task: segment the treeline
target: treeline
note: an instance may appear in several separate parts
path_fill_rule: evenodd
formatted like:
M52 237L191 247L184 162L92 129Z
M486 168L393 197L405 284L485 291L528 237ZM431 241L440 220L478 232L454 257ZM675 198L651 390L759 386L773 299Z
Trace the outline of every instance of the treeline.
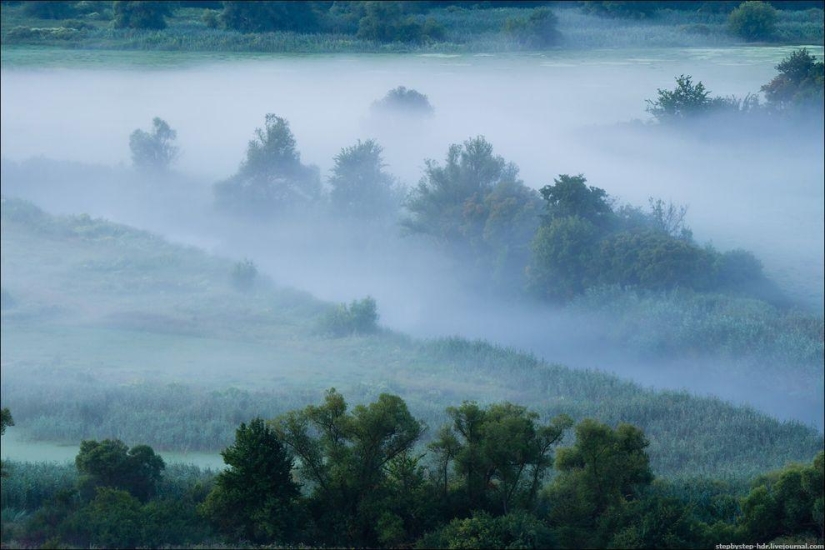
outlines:
M593 288L613 285L642 290L670 290L675 288L743 294L782 304L781 292L763 275L761 261L745 250L722 252L695 242L685 220L687 208L651 198L647 209L619 203L602 188L588 185L584 175L562 174L536 192L521 181L518 166L495 154L491 143L481 136L450 146L443 164L427 159L421 182L406 193L394 177L385 171L381 146L372 139L341 149L325 187L317 167L303 163L287 119L268 113L264 127L257 129L236 174L214 186L216 208L240 217L268 220L294 216L296 212L326 211L336 217L399 226L407 233L427 238L462 265L474 269L483 288L564 302ZM743 119L767 116L781 120L823 111L823 64L802 48L777 65L778 75L762 88L768 102L762 107L755 95L743 99L712 97L701 82L694 84L690 76L680 76L675 91L659 90L657 100L648 100L648 109L660 123L673 126L708 121L708 116L731 112ZM155 118L152 136L139 129L133 133L131 143L135 167L164 171L175 156L174 133L163 120ZM434 110L426 95L399 86L373 105L373 116L431 116Z
M809 465L792 465L754 480L748 493L711 479L686 485L654 479L646 451L649 442L642 431L631 424L606 425L587 418L576 425L566 415L545 420L523 407L505 402L482 407L471 401L446 410L449 422L441 427L426 449L418 445L426 426L410 414L402 398L382 393L375 402L350 409L342 395L331 389L322 404L294 410L269 421L258 418L237 427L234 443L221 453L227 468L216 474L176 466L165 476L166 463L147 445L128 446L118 440L84 441L75 460L76 475L55 465L50 470L13 462L2 487L3 545L20 545L129 547L226 543L230 545L268 544L349 547L486 548L610 547L631 548L708 548L720 543L822 543L825 457L821 451ZM49 489L42 483L45 476L56 480Z
M329 41L319 49L339 48L341 43L359 41L361 49L392 44L413 47L467 43L462 27L470 26L486 35L499 37L508 49L542 49L562 45L564 41L556 12L572 8L582 13L603 18L644 21L658 21L675 15L685 21L701 18L714 20L714 32L704 22L688 26L690 32L697 35L717 34L747 41L790 41L794 43L810 43L811 34L821 37L821 31L809 28L821 20L822 1L772 2L646 2L642 1L522 2L461 1L391 2L358 1L348 2L314 1L226 1L222 2L128 1L100 2L40 0L24 2L3 1L4 11L11 9L18 24L3 28L3 40L5 44L76 43L98 44L98 38L109 44L128 44L133 36L107 34L103 31L165 31L171 27L190 35L197 31L196 42L204 49L244 48L257 49L262 48L260 40L236 41L216 38L215 33L232 33L246 36L283 33L303 36L326 37ZM793 29L781 22L783 13L797 12L807 10L812 14L810 21L794 20ZM281 44L278 48L320 48L300 41ZM166 41L163 48L180 49L183 36ZM61 22L60 27L44 27L36 21Z

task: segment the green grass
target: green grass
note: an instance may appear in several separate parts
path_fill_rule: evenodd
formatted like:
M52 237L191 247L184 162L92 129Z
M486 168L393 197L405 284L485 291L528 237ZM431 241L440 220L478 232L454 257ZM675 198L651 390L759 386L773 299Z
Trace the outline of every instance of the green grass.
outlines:
M386 330L372 335L329 339L318 332L319 323L333 306L263 280L252 292L239 292L231 286L232 262L186 247L175 246L154 235L85 216L53 217L20 200L3 199L0 251L4 299L0 353L2 406L11 408L21 436L76 445L80 439L118 437L129 444L146 443L160 450L216 451L231 443L237 424L259 415L267 418L321 400L325 389L335 386L352 404L373 401L382 391L402 395L416 416L428 423L430 436L445 420L444 409L468 399L486 403L508 400L530 407L544 416L566 413L578 419L590 416L609 423L630 422L643 428L651 440L650 454L656 474L674 477L702 475L740 478L783 466L790 461L808 461L823 445L821 433L797 423L783 423L747 408L733 406L712 398L697 398L682 392L656 392L602 373L573 370L512 350L456 338L420 342Z

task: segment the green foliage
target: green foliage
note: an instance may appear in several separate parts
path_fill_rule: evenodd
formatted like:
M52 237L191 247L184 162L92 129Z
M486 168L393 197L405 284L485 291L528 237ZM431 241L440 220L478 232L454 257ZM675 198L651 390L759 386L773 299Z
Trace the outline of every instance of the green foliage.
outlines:
M318 18L312 2L272 1L225 1L223 10L217 17L223 28L248 33L255 33L279 31L288 31L308 33L315 32L318 28Z
M419 541L417 548L474 549L534 549L555 547L552 535L545 523L529 513L519 511L496 517L482 511L474 513L472 517L463 519L454 519L447 525L436 532L428 535Z
M401 224L410 232L428 236L454 257L464 260L492 278L493 282L505 282L518 288L521 282L509 280L502 276L505 268L513 266L520 271L528 256L528 239L538 225L539 200L535 192L526 187L518 178L518 168L512 163L506 163L502 157L493 154L493 146L482 136L449 147L445 165L441 166L431 160L427 160L424 176L408 197L405 205L410 214Z
M530 288L538 295L548 300L567 300L580 293L593 284L596 276L593 270L598 254L598 229L589 221L577 216L556 217L548 224L542 225L537 231L532 243L532 257L528 272Z
M795 537L809 535L821 539L825 536L823 525L823 503L825 496L825 454L819 452L810 466L792 465L782 470L761 476L754 482L752 491L742 500L742 525L748 539L763 542L773 541L779 537Z
M506 21L503 28L504 32L510 35L517 41L523 45L532 48L544 48L557 45L560 40L560 34L558 30L558 19L552 11L547 8L540 7L533 10L527 18L511 18Z
M400 525L413 526L416 518L411 515L418 507L414 501L410 507L408 490L417 493L422 480L410 453L423 432L424 426L410 414L404 401L395 395L382 394L372 404L356 406L350 413L343 397L332 388L327 392L324 404L290 412L274 420L274 425L281 439L298 457L301 480L312 488L308 505L313 520L316 543L336 545L377 546L381 540L397 540L409 537L398 532ZM399 475L399 460L408 462L407 475ZM404 478L413 483L413 487L405 487Z
M602 16L619 18L638 19L647 19L653 17L658 9L662 6L662 3L646 1L630 1L585 1L581 2L583 8L587 12Z
M559 218L576 216L598 227L605 227L611 223L613 215L612 207L607 193L603 189L586 185L586 178L581 174L574 176L563 174L554 180L555 184L542 187L540 191L542 197L545 201L547 219L552 220Z
M825 90L825 62L816 60L806 49L802 48L793 52L775 67L780 73L760 89L765 93L769 107L780 111L807 106L811 106L821 110L823 103L823 90Z
M356 334L367 334L376 332L378 328L377 324L379 317L377 310L377 302L372 297L368 296L360 300L353 300L349 306L342 304L337 305L322 318L320 325L321 331L336 337L346 336Z
M545 425L537 424L539 415L524 408L510 403L495 404L483 409L473 402L466 402L459 407L448 407L447 413L452 422L443 427L430 447L436 455L445 498L449 487L449 470L452 465L457 478L456 489L466 511L484 509L506 514L515 509L532 509L545 474L552 464L551 450L561 439L566 429L573 424L568 416L560 416Z
M131 151L133 165L139 169L153 171L166 171L179 155L179 148L173 144L178 134L172 129L167 122L156 116L153 120L153 129L151 134L137 128L130 136L129 144Z
M776 30L777 12L770 3L757 0L750 0L744 2L730 13L728 20L728 26L731 33L748 41L759 41L770 40L774 35Z
M215 185L216 199L220 207L235 212L263 216L282 213L288 208L306 206L318 200L321 189L318 168L301 164L294 137L286 119L267 113L264 128L255 129L255 138L249 142L245 159L241 164L237 174L226 180Z
M242 422L236 433L235 443L221 453L228 468L217 475L214 487L202 507L202 513L223 533L231 540L243 539L259 543L288 540L293 533L296 514L295 502L299 494L299 487L291 477L293 461L276 433L260 418L255 418L248 425Z
M174 9L174 3L165 1L125 1L115 0L113 4L114 28L148 29L159 30L167 28L166 17L172 17Z
M710 93L701 82L693 84L691 76L682 75L676 78L677 86L673 91L658 89L658 97L656 101L646 100L648 106L646 110L652 114L656 119L662 122L669 122L687 119L699 115L707 113L711 108L713 103L709 97Z
M363 17L359 20L356 36L361 39L385 43L395 42L408 43L416 43L441 39L444 35L444 30L434 19L428 19L422 24L413 16L406 13L406 2L383 2L371 1L363 3L364 7Z
M555 466L559 473L549 488L548 498L550 503L549 521L561 543L566 547L604 547L606 534L598 528L606 515L639 497L643 488L651 483L653 478L646 449L649 443L641 430L629 424L619 424L615 429L591 419L585 419L576 426L576 443L571 447L558 449Z
M84 510L82 517L85 521L85 528L93 545L105 548L136 548L141 543L143 538L142 529L145 522L143 511L140 501L127 491L106 487L99 487L94 498Z
M57 20L70 18L75 15L75 11L74 2L70 2L63 0L32 0L24 3L23 10L27 16L40 19L53 19Z
M408 89L402 85L387 92L384 98L373 103L371 107L372 111L381 114L399 114L415 116L431 116L434 110L427 96L413 89Z
M163 459L154 453L153 449L146 445L137 445L130 449L120 440L107 439L102 441L86 440L81 442L80 451L75 460L76 467L81 475L79 485L82 493L88 497L99 487L105 487L125 490L141 501L147 501L155 492L157 484L165 467Z
M381 219L393 214L397 207L396 194L394 190L394 178L383 170L382 147L372 139L363 142L359 140L357 144L343 149L334 159L335 163L329 182L332 188L330 192L330 202L334 211L341 215L363 219Z
M257 280L258 274L258 270L254 262L248 259L244 259L243 261L235 263L232 269L231 276L232 285L237 289L241 291L248 291L253 288Z

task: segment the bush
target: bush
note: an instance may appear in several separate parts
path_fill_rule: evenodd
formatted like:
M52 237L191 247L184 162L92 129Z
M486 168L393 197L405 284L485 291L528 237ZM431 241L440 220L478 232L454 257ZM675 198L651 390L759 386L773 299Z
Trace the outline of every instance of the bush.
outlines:
M774 35L776 30L777 12L769 3L756 0L744 2L729 15L728 24L730 31L735 35L749 41L770 40Z
M248 259L236 263L233 267L231 274L232 285L237 289L241 291L247 291L254 287L258 275L258 271L254 262Z
M174 3L162 1L115 1L113 5L114 23L115 28L150 29L158 30L165 29L167 25L165 18L172 15Z
M525 46L540 48L552 46L558 43L560 36L557 28L558 19L553 12L546 8L536 8L527 19L517 18L510 18L505 22L504 31L509 34L517 41Z
M23 12L26 16L41 19L65 19L73 16L76 12L72 2L68 2L63 0L47 0L43 1L30 1L24 3Z
M368 296L361 300L355 300L348 306L344 304L339 304L322 319L321 326L322 332L338 337L355 334L364 334L377 332L377 323L379 316L377 312L377 303L372 297Z
M431 116L434 110L427 96L413 89L408 89L404 86L400 86L387 92L384 98L371 104L373 112L391 112L415 115Z

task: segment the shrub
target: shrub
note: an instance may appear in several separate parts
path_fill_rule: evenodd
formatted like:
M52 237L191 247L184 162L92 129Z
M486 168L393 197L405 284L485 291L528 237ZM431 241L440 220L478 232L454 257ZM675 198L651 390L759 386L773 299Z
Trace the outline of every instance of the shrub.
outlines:
M337 337L355 334L365 334L377 331L377 323L379 316L377 312L377 303L372 297L368 296L360 300L355 300L348 306L344 304L339 304L322 319L321 326L322 331Z
M750 41L767 40L772 38L776 30L777 12L769 3L756 0L744 2L729 15L728 24L730 31L735 35Z
M115 1L113 5L114 24L115 28L152 29L158 30L165 29L167 25L165 18L172 15L174 7L172 2L157 1Z
M408 89L402 85L388 91L384 98L371 104L373 112L393 112L406 114L431 116L434 110L427 96L413 89Z
M248 259L244 259L244 260L235 264L232 269L231 276L232 285L237 289L241 291L249 291L254 285L258 275L258 271L254 262Z

